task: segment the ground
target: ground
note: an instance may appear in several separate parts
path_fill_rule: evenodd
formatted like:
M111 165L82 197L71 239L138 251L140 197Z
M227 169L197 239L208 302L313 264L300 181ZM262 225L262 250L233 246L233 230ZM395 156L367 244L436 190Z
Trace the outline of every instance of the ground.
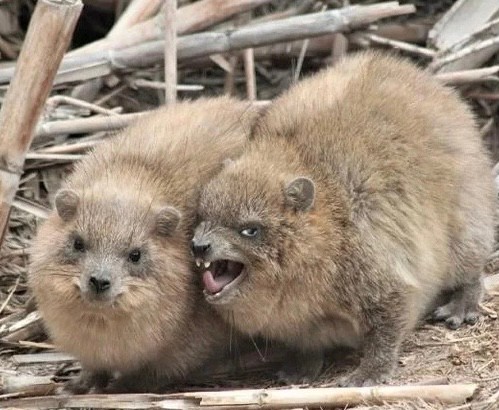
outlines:
M465 326L457 330L450 330L441 325L422 323L405 342L402 349L398 366L389 384L395 385L414 384L460 384L477 383L479 388L473 400L463 407L447 406L415 401L367 408L392 409L461 409L490 410L499 408L499 321L497 317L499 310L499 293L493 293L487 296L482 306L482 316L478 323L472 326ZM261 357L275 357L275 352L266 352L260 345L258 351L244 357L242 363L245 368L236 375L227 373L223 366L215 371L216 375L193 386L181 386L180 391L228 388L256 388L279 387L272 375L272 360L267 364L262 363ZM5 375L24 374L43 376L60 375L54 380L62 381L78 367L77 363L66 363L28 364L20 365L16 364L12 354L28 353L26 347L16 343L3 344L0 353L0 372ZM355 353L339 359L331 359L328 368L314 386L325 386L333 384L336 378L352 368L357 360ZM29 331L33 334L39 334L40 328ZM487 402L494 397L498 400L495 404ZM4 332L4 327L0 327L0 332Z

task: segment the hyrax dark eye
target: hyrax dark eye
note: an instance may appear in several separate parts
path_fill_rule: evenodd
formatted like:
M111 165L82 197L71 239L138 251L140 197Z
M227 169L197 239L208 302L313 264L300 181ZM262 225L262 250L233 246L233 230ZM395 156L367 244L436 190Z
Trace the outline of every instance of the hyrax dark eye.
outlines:
M85 251L85 245L83 241L80 237L75 237L73 243L73 247L76 251L83 252Z
M141 254L140 250L136 249L137 250L133 250L130 252L128 257L131 262L135 263L139 262L141 258Z
M240 232L241 235L247 237L251 238L257 236L259 232L259 229L255 227L250 227L252 228L246 228L241 231Z

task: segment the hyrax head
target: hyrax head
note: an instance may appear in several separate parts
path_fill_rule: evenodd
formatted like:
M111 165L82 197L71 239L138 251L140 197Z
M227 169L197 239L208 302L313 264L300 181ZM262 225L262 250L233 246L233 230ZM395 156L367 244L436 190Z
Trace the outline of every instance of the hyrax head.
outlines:
M176 208L163 203L151 194L154 190L146 189L144 181L114 178L111 184L94 181L89 179L88 187L71 186L58 192L55 198L55 209L39 230L32 248L29 282L45 324L52 339L59 348L76 356L87 369L128 371L155 360L165 344L176 343L191 305L193 284L190 273L188 238L180 212Z
M171 296L173 301L179 294L186 280L182 262L189 254L183 251L178 239L181 216L179 211L171 206L158 204L150 198L142 197L131 190L97 189L87 190L62 189L55 195L55 211L41 228L34 246L32 267L33 287L42 312L48 299L57 300L60 305L67 304L87 312L106 312L110 315L133 311L147 305L155 306L161 302L157 299Z
M268 297L273 296L292 279L299 267L287 270L287 265L300 258L307 246L307 237L313 235L315 228L311 222L315 197L315 184L308 177L292 175L273 169L269 164L254 162L245 157L227 165L220 174L206 185L201 194L198 212L200 222L195 230L191 245L196 264L203 272L204 293L207 301L219 305L220 309L237 310L247 304L250 312L267 303Z

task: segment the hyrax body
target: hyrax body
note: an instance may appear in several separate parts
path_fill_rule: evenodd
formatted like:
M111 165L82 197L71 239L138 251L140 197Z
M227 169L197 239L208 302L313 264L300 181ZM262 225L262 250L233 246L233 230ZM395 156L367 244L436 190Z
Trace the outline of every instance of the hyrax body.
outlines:
M200 187L222 167L223 160L241 153L256 114L249 104L227 98L218 98L178 104L171 108L163 108L145 116L113 139L99 146L79 163L63 189L56 194L54 211L40 229L33 248L30 283L48 331L58 347L76 356L81 362L88 378L77 389L84 391L92 382L104 384L110 373L117 372L122 375L113 386L114 390L152 390L157 381L176 381L202 365L208 357L229 343L227 331L222 321L212 314L202 295L198 280L193 273L189 246Z
M201 193L199 215L201 222L196 230L192 245L198 263L212 262L203 274L206 299L226 318L243 332L282 341L309 356L309 364L315 370L324 349L339 344L362 347L363 355L359 368L340 384L365 385L381 382L389 374L396 360L401 342L443 291L451 292L450 300L434 312L435 318L446 321L451 328L477 321L481 289L481 270L493 242L494 189L488 160L470 112L453 91L441 85L428 74L397 58L369 53L348 58L337 65L299 83L275 101L259 121L247 151L210 182Z

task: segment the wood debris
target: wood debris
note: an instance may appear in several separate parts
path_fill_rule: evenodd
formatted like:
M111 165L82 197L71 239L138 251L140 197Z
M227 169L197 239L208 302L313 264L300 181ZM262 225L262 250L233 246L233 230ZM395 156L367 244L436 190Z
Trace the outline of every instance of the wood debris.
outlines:
M392 386L352 388L314 388L302 389L296 388L200 392L166 395L134 394L110 395L101 395L42 397L19 399L7 399L3 404L10 407L21 409L29 409L35 407L39 409L83 408L88 407L98 409L156 409L160 408L169 409L194 409L199 408L216 409L284 409L308 406L316 408L323 407L337 407L354 406L358 404L370 404L395 403L405 399L418 398L431 402L435 401L446 404L462 403L473 395L477 388L474 384L463 385Z

